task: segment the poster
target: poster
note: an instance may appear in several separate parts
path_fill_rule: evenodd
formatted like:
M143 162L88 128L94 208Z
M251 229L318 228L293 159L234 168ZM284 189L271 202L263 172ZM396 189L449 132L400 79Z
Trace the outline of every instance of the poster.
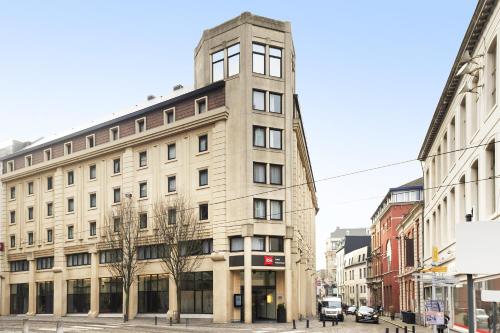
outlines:
M426 300L425 303L425 320L427 324L434 325L443 325L444 323L444 302L440 300Z

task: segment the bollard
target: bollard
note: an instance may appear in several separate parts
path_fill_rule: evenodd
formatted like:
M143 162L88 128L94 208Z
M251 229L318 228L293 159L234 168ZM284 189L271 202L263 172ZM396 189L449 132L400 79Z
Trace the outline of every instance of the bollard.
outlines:
M62 321L58 321L56 325L56 333L64 333L63 326L63 325Z
M389 328L386 328L385 332L388 333L389 333Z
M155 326L157 326L157 316L155 316Z
M335 316L335 325L338 325L339 319L338 321L338 316Z
M28 319L23 319L22 323L23 325L23 333L29 333L29 324Z
M396 327L396 333L399 333L399 329L400 328Z
M336 325L335 324L335 320L333 318L332 320L332 326Z
M296 329L296 322L294 318L292 322L293 322L293 329Z
M309 328L309 319L307 319L306 322L306 328Z
M406 325L404 328L404 333L408 333L408 330Z
M169 321L170 326L172 326L172 316L171 318L170 316Z
M415 333L415 326L412 326L412 333Z
M324 317L322 321L323 327L325 327L325 321Z

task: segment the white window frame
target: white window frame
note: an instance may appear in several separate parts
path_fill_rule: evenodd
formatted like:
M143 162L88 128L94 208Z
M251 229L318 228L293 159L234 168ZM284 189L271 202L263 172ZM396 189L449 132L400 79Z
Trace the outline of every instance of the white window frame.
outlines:
M96 134L92 134L87 136L86 137L86 149L94 148L96 146L95 135ZM90 138L92 141L92 147L91 145Z
M168 125L174 123L175 123L175 115L176 115L175 111L175 107L171 107L173 108L169 108L165 110L164 111L164 125ZM171 111L173 115L173 121L169 123L168 120L168 115Z
M15 161L13 160L11 160L7 162L7 172L14 172L15 170Z
M33 159L32 154L30 154L25 156L25 167L29 167L33 165Z
M90 210L95 209L97 209L97 194L94 190L94 192L90 192L89 195L89 208ZM92 201L92 196L95 196L95 206L93 206L91 205Z
M69 155L73 153L73 150L72 141L64 143L64 156Z
M205 111L201 113L206 113L208 110L208 97L206 96L194 100L195 106L195 113L196 115L201 114L199 111L199 105L200 101L204 100L205 104Z
M109 138L110 142L119 140L120 136L120 127L118 126L114 126L109 129ZM117 139L112 138L115 136L113 134L116 132Z
M143 118L136 119L135 122L135 132L136 134L140 133L145 132L147 128L146 117L141 117ZM144 126L144 130L143 131L139 131L139 123L142 122L143 122Z
M45 149L43 153L44 155L44 161L48 161L52 159L52 148L47 148L49 149Z

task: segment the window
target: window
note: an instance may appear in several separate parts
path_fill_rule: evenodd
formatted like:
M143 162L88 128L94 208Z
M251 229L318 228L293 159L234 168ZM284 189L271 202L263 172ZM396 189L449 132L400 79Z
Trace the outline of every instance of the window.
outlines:
M15 248L16 246L16 240L14 235L11 235L10 238L10 248Z
M33 182L29 182L28 185L28 195L33 195L34 193L34 184Z
M283 167L280 165L270 164L270 184L277 185L281 185L283 184L282 177L282 171Z
M176 158L176 144L174 143L170 144L168 144L167 149L167 159L170 160L175 160Z
M10 187L10 199L15 199L16 197L16 188L14 187Z
M165 124L170 124L174 122L175 120L175 108L171 108L164 111L164 120Z
M142 118L137 120L136 121L136 133L141 133L145 131L146 127L146 118Z
M204 203L206 204L200 204L199 207L199 219L202 220L208 220L208 204Z
M34 236L33 232L28 232L28 245L33 245L34 243Z
M121 201L121 189L119 188L114 188L113 191L113 202L116 203L120 203Z
M69 186L74 184L74 172L72 171L68 171L67 176L67 185Z
M253 175L254 173L253 179L255 183L261 183L265 184L266 182L266 164L264 163L254 162Z
M119 139L119 127L117 126L115 127L114 127L109 130L110 132L110 141L115 141Z
M265 251L265 237L263 236L255 236L253 237L252 238L252 250L255 251Z
M196 101L196 114L201 114L206 112L207 110L207 98L205 97L197 100Z
M209 314L213 314L213 274L211 271L205 272L183 273L181 277L181 312L186 314L190 313Z
M49 191L53 190L53 178L52 176L48 176L47 179L47 191Z
M272 252L284 252L284 242L283 237L271 236L269 238L269 251Z
M80 279L78 280L67 280L67 313L82 313L87 314L90 309L91 279ZM68 266L80 266L77 264L73 265L68 263ZM71 259L68 255L68 261ZM82 257L82 263L85 259ZM88 258L90 263L90 255ZM78 258L74 259L78 262Z
M115 232L119 232L121 227L121 218L119 217L114 217L113 220L113 231Z
M147 213L140 213L139 216L139 223L140 229L143 229L147 228L148 221L148 217Z
M254 110L265 111L265 97L266 93L263 91L257 90L253 90L253 93L252 106Z
M162 258L167 257L168 253L168 249L166 245L158 244L154 244L152 245L138 246L137 249L137 256L138 260L145 260Z
M96 199L96 193L93 193L89 194L89 207L92 208L96 208L97 204Z
M10 223L13 224L16 222L16 212L14 211L10 211Z
M7 168L8 172L12 172L15 171L14 161L8 161L7 164Z
M224 77L224 50L222 50L212 54L212 82L218 81L223 79Z
M139 153L139 167L143 167L147 166L147 152L145 151Z
M69 142L64 144L64 151L65 155L68 155L72 153L72 142Z
M487 56L487 69L488 67L487 74L488 76L486 80L488 87L487 94L488 92L488 102L487 106L489 111L496 103L496 73L497 51L497 43L496 38L491 44L488 51Z
M12 272L29 271L29 262L26 260L19 260L15 261L11 261L10 264L10 271Z
M253 145L256 147L266 147L266 129L265 127L257 126L253 126Z
M278 129L269 129L269 147L275 149L282 149L282 130Z
M31 221L34 219L34 208L32 207L28 207L28 220Z
M230 251L233 252L240 252L244 250L244 239L241 237L234 237L230 238Z
M36 313L45 314L53 314L54 294L54 282L50 281L46 281L42 282L36 282Z
M90 253L78 253L74 254L71 254L67 255L67 266L70 267L88 265L92 264L91 263L91 257ZM90 289L90 284L89 287Z
M208 170L206 169L202 169L204 170L199 170L199 185L200 187L209 185L208 184Z
M96 223L97 222L93 221L89 223L89 235L92 236L96 236Z
M96 179L96 165L93 165L89 166L89 179L92 180Z
M25 166L27 167L32 166L32 155L27 155L29 156L25 156Z
M138 277L138 313L160 313L165 314L168 310L169 297L168 293L169 287L169 279L167 275L147 275Z
M112 249L110 250L104 250L99 252L99 263L101 264L119 262L122 260L122 250L120 249Z
M93 148L95 145L95 135L93 134L86 137L86 145L87 149Z
M269 48L269 75L272 76L277 77L281 77L282 65L282 50L278 48L270 47Z
M47 229L47 241L48 243L52 243L53 239L53 230L51 229Z
M261 44L256 43L252 43L252 64L253 72L256 73L261 74L265 74L265 46Z
M199 136L199 152L204 152L208 150L208 137L206 134L204 135Z
M177 191L176 190L176 176L170 176L167 178L168 186L168 191L169 193Z
M51 202L47 203L47 215L48 217L52 217L53 215L53 204L54 203Z
M37 270L42 270L49 269L53 268L54 264L54 257L44 257L40 258L37 258L36 260L36 264Z
M487 165L486 170L486 177L492 178L486 182L485 186L487 190L486 202L487 206L487 212L490 214L494 214L496 211L496 186L495 188L496 178L497 178L495 173L496 165L496 158L495 160L496 152L495 141L492 141L487 145L486 150L486 160Z
M73 239L74 237L74 225L73 227L72 225L67 227L67 238L69 239Z
M231 46L227 48L228 64L228 76L231 76L239 74L240 68L240 45L239 43Z
M74 200L73 198L69 198L67 201L67 212L74 212Z
M273 93L269 93L269 111L273 113L277 113L281 114L282 112L282 95L280 94Z
M118 174L122 171L119 170L121 170L120 166L121 162L120 164L120 159L118 158L119 159L114 159L113 162L113 172L114 174Z
M142 198L146 198L148 193L147 192L147 182L143 182L139 184L139 197Z
M273 220L282 220L283 206L283 201L275 200L270 200L270 206L271 210L270 219Z
M168 211L168 224L172 225L176 224L176 209L172 208L169 208Z
M44 160L47 161L51 160L52 154L52 150L50 147L49 149L45 149L44 152Z
M257 219L266 219L267 212L266 211L266 200L264 199L254 199L254 218Z

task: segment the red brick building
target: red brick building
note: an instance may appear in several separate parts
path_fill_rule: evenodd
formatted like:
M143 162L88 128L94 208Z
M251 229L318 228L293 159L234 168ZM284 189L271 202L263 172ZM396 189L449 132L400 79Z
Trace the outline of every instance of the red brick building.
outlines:
M423 198L423 180L421 178L396 188L391 188L372 216L372 225L370 229L370 233L372 238L372 252L370 258L368 284L370 295L369 303L373 306L382 306L387 314L391 312L400 313L400 296L398 275L399 265L398 232L397 227L415 204L419 203Z

